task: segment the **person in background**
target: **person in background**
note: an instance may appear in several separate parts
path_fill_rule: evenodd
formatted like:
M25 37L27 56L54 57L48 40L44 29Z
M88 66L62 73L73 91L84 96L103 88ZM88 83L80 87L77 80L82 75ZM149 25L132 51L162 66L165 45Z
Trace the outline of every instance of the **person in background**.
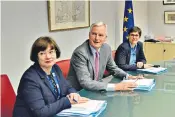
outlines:
M119 68L117 66L112 58L111 49L109 45L105 43L107 36L107 25L102 22L98 22L91 25L89 35L89 39L87 40L81 45L75 49L72 55L70 62L70 67L68 75L68 79L69 81L76 90L80 90L83 88L88 90L97 91L103 91L101 90L110 91L129 90L133 90L133 87L137 87L135 83L107 83L102 81L103 75L106 68L110 73L116 77L128 79L132 79L143 78L139 76L132 76L126 73L126 72Z
M56 59L60 57L60 53L61 53L59 48L55 41L50 37L44 36L46 37L39 37L34 43L32 47L31 52L30 59L35 63L29 67L24 73L20 81L18 89L17 94L16 100L13 112L13 117L52 117L61 111L65 109L70 108L72 104L77 103L82 103L87 101L88 99L80 96L73 87L71 87L68 83L63 77L62 73L60 69L55 63L56 63Z
M119 46L117 50L116 49L115 59L114 57L115 62L118 66L120 68L126 71L134 71L138 69L144 68L148 68L154 66L150 64L146 64L146 60L143 50L143 46L142 42L139 41L140 37L141 37L141 33L142 33L140 28L136 26L135 26L129 30L128 33L128 41L125 42L120 45Z

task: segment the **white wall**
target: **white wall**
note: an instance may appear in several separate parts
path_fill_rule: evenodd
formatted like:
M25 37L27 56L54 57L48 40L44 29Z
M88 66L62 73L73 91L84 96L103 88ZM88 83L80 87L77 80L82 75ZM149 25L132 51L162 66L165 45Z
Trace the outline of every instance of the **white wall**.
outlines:
M175 5L163 5L163 2L161 1L149 1L148 4L148 20L149 34L156 36L175 36L175 24L164 24L164 11L175 11Z
M144 41L144 35L147 35L148 31L148 24L147 26L148 22L148 15L149 13L147 9L148 9L147 6L148 8L147 1L143 1L137 2L139 1L134 1L133 3L134 13L134 17L135 25L140 27L142 30L141 42L142 41Z
M88 33L89 29L88 28L72 30L68 31L62 31L50 32L48 31L47 8L47 3L44 1L30 1L26 2L22 1L3 1L1 4L1 16L2 14L1 20L2 28L1 26L2 31L1 54L1 69L3 73L8 75L16 92L20 78L24 72L32 63L29 58L30 50L33 43L39 36L47 35L53 37L59 45L62 52L61 59L70 58L72 53L74 49L88 38ZM123 14L124 10L124 1L105 1L101 2L93 1L90 6L91 10L91 15L90 19L91 23L98 21L104 21L108 26L108 39L107 43L111 45L112 49L116 49L122 41ZM135 0L133 4L134 8L135 24L141 27L144 33L146 34L148 30L147 21L147 2L137 2Z

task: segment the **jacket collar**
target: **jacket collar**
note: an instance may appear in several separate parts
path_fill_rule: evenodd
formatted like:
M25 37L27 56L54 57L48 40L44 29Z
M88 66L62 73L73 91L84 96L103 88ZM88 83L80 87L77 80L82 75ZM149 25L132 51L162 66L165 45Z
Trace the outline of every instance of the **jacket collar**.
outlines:
M34 63L34 67L35 69L39 75L41 79L43 79L47 78L47 75L46 74L42 69L39 64L40 63Z
M48 81L46 73L44 72L38 63L34 63L35 70L36 70L40 77L44 82L49 89L50 89L55 97L56 99L57 97L53 91L51 86L50 85L49 81ZM54 66L53 65L53 67L54 67Z

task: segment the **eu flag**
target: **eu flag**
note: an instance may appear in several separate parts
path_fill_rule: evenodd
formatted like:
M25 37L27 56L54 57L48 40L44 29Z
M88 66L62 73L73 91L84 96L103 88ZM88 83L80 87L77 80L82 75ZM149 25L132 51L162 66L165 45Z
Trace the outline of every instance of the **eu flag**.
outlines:
M125 5L124 15L123 24L123 41L124 43L127 39L128 41L128 30L133 27L134 27L134 22L133 11L132 0L127 1L127 0L125 2Z

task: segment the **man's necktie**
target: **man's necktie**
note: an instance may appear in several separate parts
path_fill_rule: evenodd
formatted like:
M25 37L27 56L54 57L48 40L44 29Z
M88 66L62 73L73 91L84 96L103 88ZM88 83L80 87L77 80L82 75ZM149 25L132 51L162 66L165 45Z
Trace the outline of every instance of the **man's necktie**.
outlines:
M95 54L95 80L98 80L99 68L99 53L97 51Z
M49 77L49 78L53 86L54 92L58 97L58 90L57 85L52 74L47 76Z

